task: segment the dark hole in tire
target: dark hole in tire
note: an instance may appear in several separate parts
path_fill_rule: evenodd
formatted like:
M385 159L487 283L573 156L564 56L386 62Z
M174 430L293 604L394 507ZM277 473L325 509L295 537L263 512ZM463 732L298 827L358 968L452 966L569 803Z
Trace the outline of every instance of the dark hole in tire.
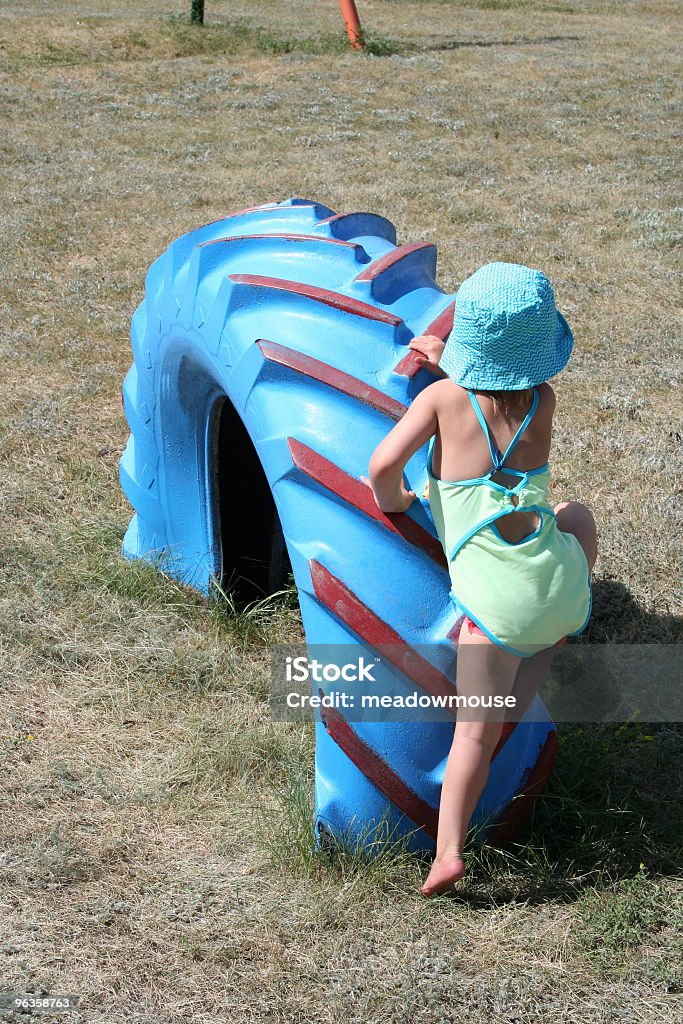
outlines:
M239 415L227 398L218 403L217 413L218 423L214 433L217 507L221 549L221 588L230 594L238 607L243 607L250 602L271 594L286 587L290 581L291 568L281 524L266 476L255 448Z

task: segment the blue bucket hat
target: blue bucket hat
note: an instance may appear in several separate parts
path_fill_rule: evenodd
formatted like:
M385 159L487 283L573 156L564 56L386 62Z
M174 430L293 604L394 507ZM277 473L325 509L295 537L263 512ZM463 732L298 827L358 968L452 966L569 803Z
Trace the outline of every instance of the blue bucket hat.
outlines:
M449 377L464 388L490 390L519 390L534 386L559 373L567 363L573 348L573 335L567 322L556 308L552 286L542 272L512 263L494 262L483 266L463 282L456 294L454 323L439 364Z

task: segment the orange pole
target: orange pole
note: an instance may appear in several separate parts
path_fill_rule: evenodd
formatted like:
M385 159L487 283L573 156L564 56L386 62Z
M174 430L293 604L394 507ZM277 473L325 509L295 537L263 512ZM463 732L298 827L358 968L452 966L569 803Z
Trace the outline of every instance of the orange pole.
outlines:
M364 43L363 34L355 2L355 0L339 0L340 7L345 23L348 37L353 48L360 49L364 47Z

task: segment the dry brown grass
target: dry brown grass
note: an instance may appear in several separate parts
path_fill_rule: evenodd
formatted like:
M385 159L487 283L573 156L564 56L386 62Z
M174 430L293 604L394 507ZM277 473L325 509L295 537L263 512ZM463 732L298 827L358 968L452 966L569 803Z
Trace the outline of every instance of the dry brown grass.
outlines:
M240 1021L439 1024L455 1020L589 1024L679 1020L680 825L661 801L674 796L681 742L676 728L578 736L565 729L563 757L544 812L514 864L480 862L472 898L424 904L414 895L420 866L403 861L376 873L274 858L264 822L293 815L287 785L311 766L311 732L271 723L265 700L269 641L299 630L297 615L280 606L251 621L232 619L147 568L121 563L117 551L131 512L117 485L117 458L128 437L118 392L131 358L127 332L150 262L179 234L237 208L292 195L316 197L336 209L371 209L395 221L401 241L428 238L439 243L441 285L451 290L480 263L500 257L546 269L576 334L576 354L560 381L554 463L556 500L575 496L593 506L601 530L593 637L658 641L680 638L681 356L674 282L682 235L675 146L680 42L673 3L507 0L429 3L367 2L360 11L382 57L349 53L340 43L337 4L208 0L204 35L179 20L190 2L81 4L44 0L4 5L0 34L3 194L1 479L0 640L3 735L1 989L80 993L83 1020L108 1022ZM614 812L610 831L586 822L602 802ZM629 818L618 801L632 783L643 788ZM540 853L544 825L556 837L552 864ZM576 786L587 815L572 811ZM596 791L581 790L581 771Z

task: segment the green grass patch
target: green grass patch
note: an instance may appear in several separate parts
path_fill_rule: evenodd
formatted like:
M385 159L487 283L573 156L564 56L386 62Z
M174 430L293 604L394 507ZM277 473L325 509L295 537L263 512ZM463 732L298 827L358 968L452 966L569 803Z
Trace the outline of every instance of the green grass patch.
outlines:
M399 834L386 815L377 821L358 828L351 823L344 835L333 836L323 828L316 829L313 792L313 762L312 749L301 748L290 761L280 783L272 788L270 802L258 812L257 832L273 869L286 871L302 877L328 881L333 885L351 886L360 893L389 888L400 890L416 885L425 859L411 854L408 848L409 836Z
M43 50L38 53L35 58L36 63L49 66L55 65L62 66L72 66L89 62L91 58L87 53L74 47L62 46L49 42L45 42Z
M169 32L176 46L175 56L189 56L220 53L260 53L274 56L297 52L307 54L339 53L348 49L348 43L342 31L337 34L322 33L314 36L292 36L260 27L245 18L239 18L227 23L194 25L184 15L171 15L168 21L169 28L162 30Z
M674 889L664 882L651 879L643 868L635 877L620 880L610 887L587 891L577 906L577 917L573 932L575 941L598 970L605 973L619 967L638 948L646 948L649 960L651 950L667 946L675 954L674 944L683 952L683 891ZM662 957L654 957L650 968L669 991L680 990L680 963L676 966L675 956L665 964Z

